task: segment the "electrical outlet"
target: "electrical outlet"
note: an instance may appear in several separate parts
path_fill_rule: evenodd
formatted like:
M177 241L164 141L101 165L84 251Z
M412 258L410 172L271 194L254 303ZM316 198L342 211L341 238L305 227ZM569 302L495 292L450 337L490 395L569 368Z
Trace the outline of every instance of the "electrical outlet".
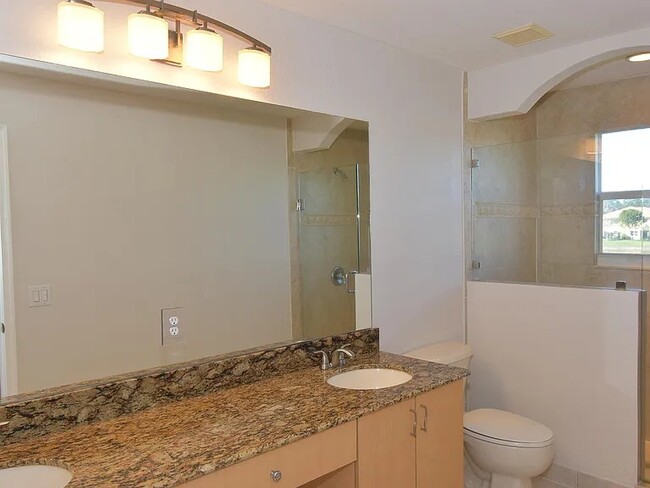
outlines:
M177 308L161 309L161 321L162 343L163 347L170 344L184 342L184 335L183 333L186 326L184 318L184 311L182 307L175 307Z

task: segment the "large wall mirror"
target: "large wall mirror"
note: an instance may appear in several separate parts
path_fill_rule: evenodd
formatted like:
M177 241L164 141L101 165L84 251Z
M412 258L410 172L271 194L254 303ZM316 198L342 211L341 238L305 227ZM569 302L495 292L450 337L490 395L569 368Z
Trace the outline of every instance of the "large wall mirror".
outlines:
M1 350L2 397L276 343L332 335L370 326L370 264L368 125L360 121L160 86L104 79L79 71L60 75L48 69L2 67L0 74L0 151L4 290L2 300L6 329Z

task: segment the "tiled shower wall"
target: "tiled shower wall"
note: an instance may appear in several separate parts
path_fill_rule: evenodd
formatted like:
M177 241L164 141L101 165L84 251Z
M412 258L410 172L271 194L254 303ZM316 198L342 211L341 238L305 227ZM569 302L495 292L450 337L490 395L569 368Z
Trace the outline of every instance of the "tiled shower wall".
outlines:
M479 160L479 168L472 170L470 195L472 216L471 242L472 260L481 262L480 269L468 269L468 275L474 280L521 282L586 286L613 287L618 279L626 281L629 287L647 289L650 284L650 270L596 266L597 219L599 211L595 191L595 153L594 136L600 132L650 126L650 76L646 76L549 93L526 115L485 122L469 122L467 132L473 158ZM650 370L646 370L645 396L650 393ZM645 418L650 418L650 401L646 401ZM646 428L646 438L650 439L650 429ZM646 317L646 324L650 324L650 317Z
M526 115L485 122L469 122L468 135L473 157L479 161L479 168L472 170L472 259L480 262L480 269L471 270L470 275L475 280L546 283L593 286L613 286L617 280L626 280L629 287L644 287L644 274L641 270L599 267L595 265L596 221L598 210L595 192L595 151L594 136L600 132L625 129L650 125L650 77L639 77L621 81L552 92L545 97Z
M536 113L483 123L470 123L469 132L472 149L472 157L480 166L472 170L473 228L472 258L482 266L471 274L473 279L499 281L532 282L536 280L536 250L538 207L537 161L536 148Z

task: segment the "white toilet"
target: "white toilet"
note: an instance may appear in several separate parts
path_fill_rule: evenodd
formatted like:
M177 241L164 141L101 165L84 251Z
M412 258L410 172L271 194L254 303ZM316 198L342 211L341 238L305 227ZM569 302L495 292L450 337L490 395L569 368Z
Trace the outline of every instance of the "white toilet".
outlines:
M470 478L477 478L480 488L532 488L532 478L541 474L550 467L554 453L552 431L543 425L521 416L506 411L491 409L478 409L464 414L464 439L466 464L471 468L471 473L466 473L466 486L476 486ZM469 369L472 352L470 347L465 344L450 342L429 345L409 352L405 356Z

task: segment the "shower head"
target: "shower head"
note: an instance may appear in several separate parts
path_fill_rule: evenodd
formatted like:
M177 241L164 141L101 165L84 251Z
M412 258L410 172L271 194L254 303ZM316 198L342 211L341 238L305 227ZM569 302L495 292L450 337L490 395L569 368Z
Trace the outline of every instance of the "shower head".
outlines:
M332 171L334 175L339 176L344 180L342 181L348 181L348 177L345 172L341 170L337 167L334 167Z

